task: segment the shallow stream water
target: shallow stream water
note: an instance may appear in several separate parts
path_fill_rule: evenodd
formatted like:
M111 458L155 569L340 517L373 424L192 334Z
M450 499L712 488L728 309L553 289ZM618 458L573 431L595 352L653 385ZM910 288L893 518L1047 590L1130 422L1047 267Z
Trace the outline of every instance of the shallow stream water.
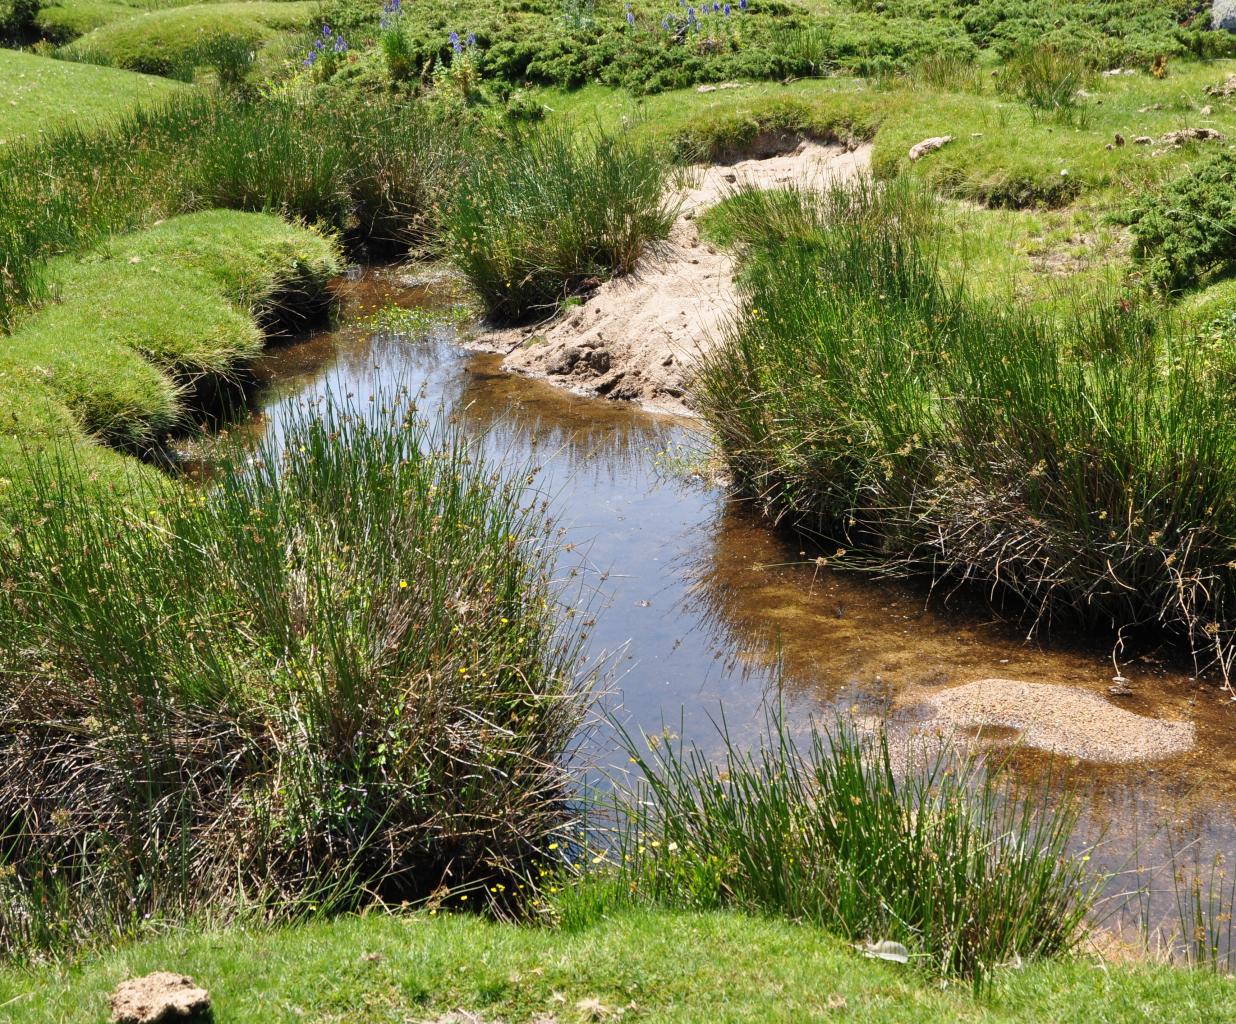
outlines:
M704 442L695 422L652 415L629 405L576 396L544 383L503 373L498 356L467 352L447 326L407 335L363 327L363 315L386 305L433 307L449 300L440 286L411 284L393 272L368 272L340 285L344 326L273 350L261 362L250 415L231 430L254 438L280 431L289 409L328 392L359 395L400 386L423 393L422 409L442 409L480 437L490 458L516 467L534 464L569 544L560 561L563 576L578 572L597 620L588 640L589 657L609 669L604 705L632 728L654 733L666 727L710 751L718 746L716 727L722 708L730 735L751 742L759 738L768 701L783 700L790 726L800 729L814 716L827 724L838 712L905 725L917 721L916 693L993 677L1071 685L1104 695L1117 672L1105 647L1030 644L1017 631L968 608L950 613L919 591L830 571L727 497L722 486L681 469ZM1128 711L1194 722L1198 742L1191 752L1152 763L1105 765L1013 750L1014 769L1031 781L1049 771L1079 791L1084 808L1077 844L1091 846L1095 867L1121 869L1161 867L1172 848L1203 865L1236 848L1236 708L1214 683L1198 683L1185 668L1167 669L1150 657L1119 668L1134 693L1116 700ZM621 770L627 761L602 728L590 741L590 753L601 766ZM1168 876L1159 874L1150 917L1170 916L1174 900ZM1108 888L1114 894L1151 877L1128 870Z

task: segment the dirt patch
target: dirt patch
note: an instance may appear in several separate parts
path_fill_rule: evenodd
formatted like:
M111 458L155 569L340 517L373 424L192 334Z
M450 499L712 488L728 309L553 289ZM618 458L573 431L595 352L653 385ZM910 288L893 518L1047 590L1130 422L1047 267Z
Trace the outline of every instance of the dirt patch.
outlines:
M1069 686L994 678L936 691L921 704L930 721L961 729L1014 730L1016 739L1025 745L1064 756L1115 764L1163 759L1192 749L1196 734L1191 722L1148 718L1118 707L1097 694Z
M816 184L852 178L870 166L870 145L855 149L803 140L776 155L701 168L692 187L684 193L682 212L665 245L636 273L601 284L581 305L571 307L547 323L531 327L484 332L471 340L473 347L504 353L504 369L545 379L578 392L638 402L657 411L691 415L685 384L691 367L719 338L737 302L733 279L735 269L732 256L700 241L695 219L699 211L721 200L729 189L744 182L765 189L792 183Z
M122 982L111 996L112 1018L113 1024L164 1024L175 1021L188 1021L204 1022L212 1019L209 994L186 976L169 972L156 972L151 974Z

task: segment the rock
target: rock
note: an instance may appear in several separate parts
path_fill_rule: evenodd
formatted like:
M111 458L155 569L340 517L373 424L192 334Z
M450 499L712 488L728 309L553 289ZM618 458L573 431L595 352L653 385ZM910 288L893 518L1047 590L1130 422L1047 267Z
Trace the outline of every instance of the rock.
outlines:
M1101 73L1103 77L1129 76L1138 74L1136 69L1128 68L1112 68Z
M597 348L587 354L584 361L589 368L594 372L598 374L602 374L608 372L611 367L612 362L610 353L605 348Z
M211 1019L209 994L186 976L169 972L156 972L139 978L127 980L119 985L111 997L112 1017L113 1024L161 1024L177 1021L207 1021Z
M924 139L910 148L908 156L911 161L916 161L931 152L935 151L952 142L954 137L949 135Z
M1124 137L1121 133L1116 133L1114 137L1114 142L1115 146L1121 147L1125 145L1126 141Z
M571 346L564 349L552 357L545 365L545 372L550 375L566 375L571 373L583 354L579 347Z
M1213 28L1232 32L1236 32L1236 0L1212 0L1211 7Z
M1154 140L1148 136L1139 136L1134 138L1134 145L1147 146L1152 144Z
M1236 94L1236 74L1230 75L1224 82L1218 85L1206 88L1206 94L1212 96L1222 98L1226 98Z
M1182 130L1166 133L1161 140L1164 144L1178 147L1191 142L1222 141L1225 135L1214 129L1206 128L1188 128Z
M1199 115L1203 117L1211 117L1213 114L1213 109L1211 105L1205 105L1199 110Z

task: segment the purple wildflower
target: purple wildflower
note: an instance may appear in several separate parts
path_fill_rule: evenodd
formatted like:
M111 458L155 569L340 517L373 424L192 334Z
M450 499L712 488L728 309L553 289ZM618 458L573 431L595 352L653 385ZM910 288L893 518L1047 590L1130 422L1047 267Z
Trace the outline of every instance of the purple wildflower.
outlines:
M635 16L632 11L627 10L626 18L628 25L633 26L635 25Z
M448 39L453 50L457 54L461 54L463 47L459 36L456 31L452 31L449 36Z

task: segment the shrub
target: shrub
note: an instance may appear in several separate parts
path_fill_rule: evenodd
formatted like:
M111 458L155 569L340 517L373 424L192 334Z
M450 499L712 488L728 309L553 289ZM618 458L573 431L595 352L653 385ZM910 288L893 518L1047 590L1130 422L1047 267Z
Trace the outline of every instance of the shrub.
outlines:
M548 522L521 482L495 475L461 435L416 420L410 395L386 394L356 405L330 402L301 410L282 439L221 465L204 488L150 493L140 515L86 498L71 463L40 462L40 493L18 509L18 529L1 541L0 633L0 948L8 951L80 939L96 928L123 930L143 919L207 910L225 915L248 904L278 917L381 900L433 900L520 912L538 887L541 864L568 818L565 758L584 706L576 681L578 641L558 629Z
M744 195L737 232L751 246L743 283L744 313L729 339L706 360L694 387L701 408L718 435L737 487L773 515L814 536L828 555L891 572L977 583L1000 605L1029 614L1035 628L1061 617L1115 630L1166 628L1202 658L1231 669L1236 621L1236 480L1236 430L1226 379L1188 337L1176 337L1128 295L1089 298L1073 315L1045 318L1032 309L996 308L948 282L936 268L932 237L906 187L867 187L833 188L819 197L793 192Z
M639 783L618 798L625 825L617 855L626 890L656 902L698 909L733 907L817 923L853 941L891 940L905 945L913 959L939 974L969 976L979 983L997 966L1070 951L1080 939L1082 922L1096 895L1079 858L1066 856L1078 810L1069 796L1049 807L1045 795L1019 795L1001 783L985 764L935 740L921 739L895 751L885 733L862 737L844 720L828 731L812 728L806 750L799 747L776 714L765 742L755 751L742 751L723 733L724 753L717 759L657 735L649 745L625 737Z
M545 130L498 148L489 160L475 160L466 172L444 217L445 244L495 319L518 320L549 311L588 278L618 275L631 271L650 244L667 237L676 213L676 202L667 192L670 164L657 149L603 134L581 141L569 129Z
M9 44L23 44L38 36L37 23L38 17L42 4L42 0L3 0L0 4L0 41Z
M1183 175L1139 199L1123 218L1130 226L1134 239L1134 255L1143 265L1151 281L1160 287L1176 290L1193 287L1206 278L1224 276L1236 269L1236 156L1226 151L1205 158Z

